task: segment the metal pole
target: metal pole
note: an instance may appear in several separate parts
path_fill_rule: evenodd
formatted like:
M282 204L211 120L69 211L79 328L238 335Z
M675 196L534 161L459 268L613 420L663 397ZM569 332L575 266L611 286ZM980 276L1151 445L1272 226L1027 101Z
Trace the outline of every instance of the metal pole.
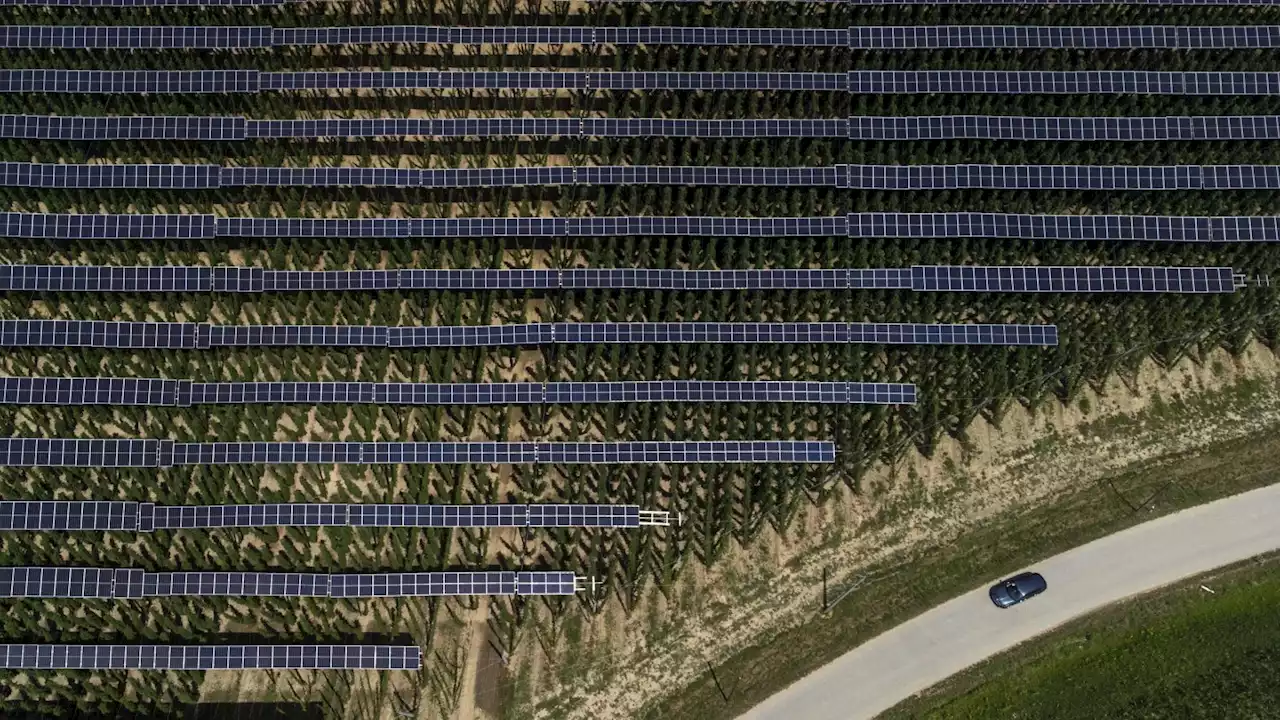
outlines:
M710 674L716 687L725 703L728 703L729 698L722 687L714 670L714 668L709 661L706 661Z

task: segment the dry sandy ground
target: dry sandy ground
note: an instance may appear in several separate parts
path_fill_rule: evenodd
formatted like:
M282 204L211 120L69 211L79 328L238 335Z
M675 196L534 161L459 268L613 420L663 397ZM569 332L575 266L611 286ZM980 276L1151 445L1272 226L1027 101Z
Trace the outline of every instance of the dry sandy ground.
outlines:
M677 592L701 594L697 608L683 612L657 608L673 631L653 646L645 647L645 619L655 609L641 606L625 621L612 611L583 632L600 669L575 675L572 682L547 682L537 699L572 699L569 718L627 718L645 704L694 680L711 663L806 619L819 602L822 567L841 568L845 575L833 578L832 587L841 587L875 562L918 544L943 542L979 519L1014 505L1030 505L1069 488L1088 484L1106 472L1176 449L1187 450L1241 436L1280 419L1280 399L1274 392L1255 400L1248 413L1189 418L1176 432L1165 426L1142 429L1115 437L1088 436L1081 431L1102 418L1137 414L1151 406L1153 398L1189 398L1229 387L1246 378L1280 379L1280 361L1266 349L1253 346L1237 363L1221 352L1203 367L1185 362L1167 372L1149 363L1132 388L1115 379L1101 396L1086 392L1091 412L1058 405L1034 417L1019 408L1010 412L997 430L980 420L970 433L976 450L967 454L957 443L945 443L933 459L911 457L902 466L877 472L874 491L810 510L791 537L783 538L771 532L752 548L739 548L711 572L687 568ZM725 584L747 573L769 578L759 592L730 593ZM901 516L882 529L856 535L851 530L890 507ZM1053 453L1037 452L1035 444L1045 438L1054 438ZM963 469L966 483L956 485L957 466ZM604 683L601 668L610 672Z

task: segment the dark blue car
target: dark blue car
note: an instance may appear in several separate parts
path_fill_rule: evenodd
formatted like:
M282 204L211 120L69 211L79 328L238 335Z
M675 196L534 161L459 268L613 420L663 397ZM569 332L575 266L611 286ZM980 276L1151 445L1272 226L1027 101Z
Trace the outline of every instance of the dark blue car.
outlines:
M1006 608L1046 591L1047 583L1039 573L1027 572L1006 579L991 587L989 591L989 597L997 607Z

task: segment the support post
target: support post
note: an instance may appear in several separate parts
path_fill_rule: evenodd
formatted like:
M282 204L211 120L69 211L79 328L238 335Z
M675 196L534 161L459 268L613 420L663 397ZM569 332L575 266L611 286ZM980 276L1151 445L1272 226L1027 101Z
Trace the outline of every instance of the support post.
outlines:
M713 667L709 661L705 661L711 676L716 687L722 697L723 701L727 704L729 700L728 696L721 685L715 672Z

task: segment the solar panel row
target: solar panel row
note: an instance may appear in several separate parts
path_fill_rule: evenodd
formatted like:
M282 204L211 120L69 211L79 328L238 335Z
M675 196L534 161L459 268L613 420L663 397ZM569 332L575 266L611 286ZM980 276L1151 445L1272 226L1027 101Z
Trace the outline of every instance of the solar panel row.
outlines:
M845 137L848 123L845 119L683 120L651 118L521 118L504 118L413 119L409 118L289 120L248 120L246 128L247 137L299 138L370 137L396 136L415 137L502 136L632 137L657 136L688 137Z
M215 165L141 164L70 164L11 162L0 162L0 185L42 188L137 188L160 189L209 189L221 187L225 169Z
M361 89L429 89L610 90L779 90L842 91L848 89L848 77L843 73L799 72L600 72L578 71L551 72L539 71L298 71L294 72L263 72L258 75L259 86L250 90L232 89L230 79L209 79L221 89L206 92L284 91ZM153 92L174 92L162 84ZM134 87L122 82L120 87Z
M221 167L210 165L173 165L46 164L4 161L0 166L0 185L46 188L119 188L206 189L236 186L366 186L443 188L462 187L506 187L540 185L617 185L656 184L746 186L829 186L858 189L1123 189L1146 190L1197 189L1280 189L1280 165L1154 166L1038 165L840 165L821 167L612 166L564 166L504 168L433 169L338 167Z
M297 2L302 0L0 0L0 6L76 7L157 7L170 6L193 7L201 6L220 7L263 6L283 5L287 2Z
M303 347L490 347L508 345L607 343L844 343L980 345L1056 345L1056 326L1009 324L840 323L703 323L699 322L561 323L479 326L393 327L381 326L217 326L189 323L144 323L61 320L0 320L0 347L190 348L282 346Z
M848 42L848 31L839 29L800 28L676 27L583 27L561 26L454 27L426 26L370 26L366 27L281 28L273 30L272 41L273 45L335 45L389 43L438 43L458 45L503 44L570 44L615 45L659 44L698 45L819 46L845 46Z
M683 463L834 462L835 445L825 441L654 441L571 443L449 442L245 442L177 443L165 440L75 439L10 438L0 438L0 465L19 467L164 467L199 464L397 464L420 463L457 464L594 463Z
M869 140L978 139L1060 141L1135 141L1280 139L1280 116L1166 116L1136 117L1040 117L970 115L966 116L857 116L849 119L848 139Z
M775 90L848 91L861 94L961 93L968 94L1149 94L1174 95L1280 95L1280 72L1219 72L1091 71L860 70L841 73L765 72L710 72L370 71L260 72L251 70L201 71L112 71L24 69L0 71L0 93L245 93L263 91L373 89L670 90Z
M513 595L571 595L577 592L576 574L562 571L539 571L421 572L365 574L332 574L272 572L147 572L129 569L36 567L0 567L0 598L19 598L127 599L182 596L309 597L355 598L405 596Z
M926 266L915 266L911 272L912 289L918 291L1053 292L1214 293L1229 293L1241 286L1243 279L1232 268L1143 267L1026 266L1020 267Z
M1046 215L979 213L855 213L847 216L849 237L866 238L886 237L901 238L929 237L934 238L973 237L1066 240L1185 242L1280 242L1280 216L1220 217L1107 215Z
M255 26L116 26L110 25L90 26L6 25L0 28L0 47L10 48L107 49L169 49L173 48L218 49L267 48L273 45L273 31L271 27Z
M115 117L71 117L24 115L0 115L0 138L66 140L150 139L236 141L255 138L458 137L522 136L611 137L839 137L858 140L981 139L1064 141L1069 140L1102 141L1280 139L1280 116L1051 117L991 116L857 116L849 119L745 120L671 120L648 118L530 118L250 120L240 117L127 116Z
M214 215L148 214L64 214L0 212L0 233L5 237L61 239L108 239L119 238L142 239L211 239L216 236L217 224Z
M753 218L628 216L624 217L556 218L540 217L500 218L387 218L361 219L265 218L217 218L215 233L219 236L250 237L324 237L343 238L440 237L563 237L651 235L718 236L727 237L826 236L847 234L846 217L771 217Z
M506 26L494 27L386 26L272 28L267 26L78 26L10 25L0 28L0 47L21 48L102 49L188 48L193 49L230 49L328 45L358 45L396 43L468 45L499 44L578 44L601 45L674 44L680 45L847 46L850 32L840 29L802 28L661 27L559 27Z
M1148 94L1171 95L1280 95L1280 72L1169 72L1124 70L1110 71L992 71L958 70L903 71L893 70L849 71L846 89L858 94L910 94L933 93L994 94Z
M645 184L802 186L836 186L839 169L833 167L588 166L554 166L548 167L441 169L369 168L340 167L330 168L228 168L221 171L220 182L223 186L384 186L407 187L497 187L543 185L600 185Z
M212 215L145 215L63 214L1 212L0 217L0 237L64 239L210 239L220 236L253 237L520 237L652 235L779 236L819 236L846 235L847 227L845 217L785 217L757 218L711 217L656 217L650 216L566 218L388 218L360 219L274 218L217 218Z
M461 71L332 71L262 72L251 70L154 71L120 71L25 69L0 71L0 93L90 93L97 94L244 93L275 91L362 89L509 89L542 90L578 89L583 90L847 90L848 78L845 73L764 72L574 72L505 71L489 72Z
M200 349L209 347L209 326L189 323L23 320L0 320L0 347L64 347Z
M335 669L417 670L421 668L421 649L416 646L304 645L225 645L221 646L175 645L62 645L0 644L0 668L33 670L78 669L157 670Z
M509 269L416 269L300 271L224 266L133 266L0 265L0 291L65 292L252 292L426 290L616 289L717 290L792 289L801 290L876 289L913 289L912 279L924 266L912 268L681 270L633 268ZM1075 266L1057 269L1080 276L1090 273L1173 274L1215 278L1218 284L1205 292L1232 292L1235 288L1232 268L1103 267ZM1035 267L951 266L991 278L1009 271L1033 271ZM1189 283L1176 283L1164 292L1191 292ZM1155 286L1135 286L1135 291L1156 292Z
M558 404L640 402L791 402L837 404L900 404L916 402L915 385L888 383L780 381L672 381L503 383L246 382L195 382L184 380L91 377L83 378L1 377L0 382L0 403L22 405L63 405L186 406L210 404L293 404L346 403L412 405Z
M0 70L0 92L13 93L137 94L142 93L248 93L261 91L263 83L257 70L148 71L137 70L119 71L37 69Z
M73 140L148 140L245 140L247 122L244 117L146 116L101 116L95 117L0 114L0 137L22 139ZM270 123L287 121L254 121Z
M663 44L711 46L825 46L867 49L970 48L1268 48L1280 45L1280 26L1031 26L969 25L945 26L858 26L847 29L684 27L542 27L520 26L492 27L392 26L272 28L265 26L59 26L11 25L0 28L0 47L21 48L99 49L104 48L134 49L157 48L227 49L330 45L360 45L393 43L469 45L500 44L561 44L616 45Z
M849 28L849 47L863 49L1011 48L1169 48L1192 49L1223 48L1270 48L1280 45L1280 27L1259 25L1237 26L1183 26L1161 25L1126 26L1026 26L976 25L921 26L859 26Z
M139 529L140 503L119 501L7 501L0 501L0 530L6 531L21 530L106 530L135 531Z
M1062 189L1098 190L1180 190L1271 189L1280 188L1280 165L1175 165L1171 166L1025 165L966 164L962 165L840 165L835 167L845 188L865 189L917 190L922 189Z
M216 218L211 215L68 215L0 212L0 237L78 239L142 238L153 239L206 239L216 237L316 237L341 238L442 237L563 237L657 235L767 237L794 236L905 237L976 237L1046 239L1142 240L1168 242L1271 242L1280 240L1280 216L1234 216L1230 217L1006 214L994 213L859 213L830 217L664 217L644 216L568 218L388 218L360 219L272 218Z
M161 506L148 503L113 501L7 501L0 501L0 531L56 530L61 531L136 531L281 526L304 527L423 527L440 528L463 527L590 527L635 528L640 526L640 507L633 505L505 504L499 505L423 505L296 503L249 505Z

